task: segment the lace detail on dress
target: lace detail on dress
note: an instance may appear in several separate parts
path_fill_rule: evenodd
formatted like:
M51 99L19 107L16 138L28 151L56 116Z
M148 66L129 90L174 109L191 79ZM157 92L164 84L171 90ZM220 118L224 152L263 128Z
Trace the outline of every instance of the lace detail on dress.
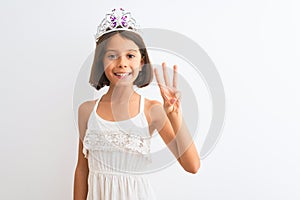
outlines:
M125 131L119 130L111 130L113 131L108 130L99 132L99 130L91 130L87 129L85 138L84 139L84 146L88 149L94 150L115 151L119 151L142 154L149 154L150 152L150 141L151 137L143 137L139 135L136 135L139 133L133 133Z

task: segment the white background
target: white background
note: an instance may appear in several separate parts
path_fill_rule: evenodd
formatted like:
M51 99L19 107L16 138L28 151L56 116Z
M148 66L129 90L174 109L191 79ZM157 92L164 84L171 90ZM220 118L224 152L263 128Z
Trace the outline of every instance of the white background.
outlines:
M186 0L163 1L159 0L145 1L95 1L59 0L45 1L32 0L24 1L2 1L0 11L0 48L1 128L0 199L57 200L72 199L73 177L76 162L78 133L74 121L72 106L74 84L81 65L94 48L93 35L100 20L105 12L115 7L124 7L131 11L141 24L146 27L170 29L186 35L199 44L213 60L222 78L226 92L227 106L226 120L222 136L213 152L202 161L202 166L197 175L186 174L177 164L149 176L158 198L163 200L198 199L212 200L223 199L237 200L244 199L300 199L299 185L300 173L299 146L300 134L299 121L300 117L299 70L300 45L299 40L299 4L296 0L278 1L257 0L251 1L229 0L196 1Z

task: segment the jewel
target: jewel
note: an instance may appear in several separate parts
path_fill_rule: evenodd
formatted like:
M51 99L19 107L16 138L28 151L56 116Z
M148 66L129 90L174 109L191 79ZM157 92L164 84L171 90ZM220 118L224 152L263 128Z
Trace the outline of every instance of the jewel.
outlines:
M130 12L126 12L123 8L118 9L120 10L114 9L113 8L112 12L106 14L106 16L102 21L98 27L95 36L96 43L98 41L99 37L106 33L121 29L124 30L133 31L138 33L138 26L134 18L132 17Z

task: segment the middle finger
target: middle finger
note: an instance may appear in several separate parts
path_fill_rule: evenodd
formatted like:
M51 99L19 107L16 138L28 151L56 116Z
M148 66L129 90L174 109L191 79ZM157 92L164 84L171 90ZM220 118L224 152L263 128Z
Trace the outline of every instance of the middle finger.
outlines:
M165 84L168 88L170 86L169 83L169 78L168 77L166 63L164 62L162 63L163 75L165 83Z

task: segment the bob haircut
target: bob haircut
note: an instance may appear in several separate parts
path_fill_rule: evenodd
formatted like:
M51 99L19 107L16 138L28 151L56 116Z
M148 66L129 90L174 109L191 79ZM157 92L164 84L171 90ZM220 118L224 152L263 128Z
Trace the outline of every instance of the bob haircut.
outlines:
M145 44L141 36L136 33L132 31L120 30L115 31L111 32L105 34L100 37L96 44L94 59L91 70L89 82L96 90L99 90L105 86L109 86L110 82L106 76L104 70L103 60L106 49L107 44L110 38L115 35L118 34L123 38L133 41L138 47L143 60L144 64L136 79L133 84L140 88L144 87L150 84L153 78L153 72L152 67Z

